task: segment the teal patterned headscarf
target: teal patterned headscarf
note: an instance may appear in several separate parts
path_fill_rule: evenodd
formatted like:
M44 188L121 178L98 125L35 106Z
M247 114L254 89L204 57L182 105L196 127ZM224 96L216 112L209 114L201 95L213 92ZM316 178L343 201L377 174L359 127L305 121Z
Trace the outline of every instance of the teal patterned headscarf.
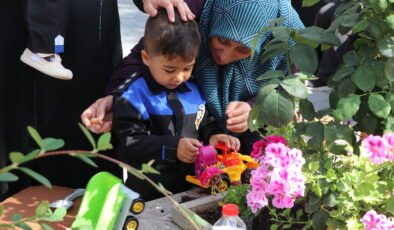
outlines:
M280 69L285 71L287 69L286 62L283 56L271 59L262 65L259 60L267 40L271 37L270 33L266 33L261 36L257 43L255 56L252 62L247 58L221 67L221 70L215 63L210 53L208 43L210 38L214 36L227 39L238 42L251 49L251 42L261 28L270 26L269 21L279 17L283 18L281 26L287 26L291 28L304 28L304 26L295 10L292 8L290 0L207 0L204 7L200 20L200 29L202 40L200 52L197 62L195 76L201 90L207 101L209 109L215 116L218 120L222 128L225 127L225 110L230 101L247 101L248 99L257 95L260 84L255 79L267 70Z

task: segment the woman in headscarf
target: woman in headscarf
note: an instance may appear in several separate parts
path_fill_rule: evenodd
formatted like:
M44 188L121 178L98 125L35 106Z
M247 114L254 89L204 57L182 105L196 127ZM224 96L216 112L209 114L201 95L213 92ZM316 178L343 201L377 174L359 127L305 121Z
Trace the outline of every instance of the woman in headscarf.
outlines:
M199 0L180 2L176 0L148 0L142 5L140 0L134 0L136 4L140 9L144 8L152 17L156 12L156 8L161 6L169 9L168 4L173 4L179 7L188 8L182 10L188 19L196 17L199 21L202 38L202 44L194 75L206 99L210 110L220 122L220 128L235 134L241 134L240 138L243 145L248 146L254 141L247 129L247 121L252 99L257 95L260 83L255 79L266 71L276 69L286 70L287 66L283 55L273 58L265 63L260 64L260 57L264 51L264 47L271 37L271 33L267 32L261 35L256 45L254 59L249 61L252 47L251 41L263 27L270 26L270 21L280 17L282 18L281 26L286 26L292 28L300 28L304 27L298 15L291 5L289 0ZM111 80L108 88L113 89L134 72L139 72L141 64L139 60L141 44L138 44L124 61ZM102 126L96 126L89 123L92 118L102 119L110 109L112 96L100 99L82 114L82 120L84 124L97 132L107 131L110 125ZM190 8L185 7L185 2Z

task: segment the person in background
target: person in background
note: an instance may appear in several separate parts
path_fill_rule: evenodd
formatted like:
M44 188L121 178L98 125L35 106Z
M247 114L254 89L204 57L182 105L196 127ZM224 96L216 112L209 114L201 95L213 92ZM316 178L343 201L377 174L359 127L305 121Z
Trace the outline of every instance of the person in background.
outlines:
M161 173L159 175L149 174L153 181L162 183L168 190L174 193L183 191L191 186L184 180L187 174L193 174L194 162L197 158L199 149L202 145L201 139L209 140L210 145L215 146L218 142L222 142L232 149L239 149L240 144L238 139L228 135L214 133L218 131L214 119L209 119L208 112L205 107L205 100L201 95L197 86L190 78L195 61L199 51L200 37L196 21L182 22L178 13L175 11L175 23L168 22L166 10L161 9L155 17L150 17L146 24L143 42L144 48L141 52L143 62L145 66L141 73L133 75L124 86L120 88L114 100L113 117L113 131L119 140L117 151L118 158L127 163L137 168L153 159L155 160L153 167ZM155 188L144 181L130 175L125 184L135 191L141 194L143 199L150 200L162 196Z
M256 54L253 60L249 60L252 48L251 41L261 28L269 25L269 21L280 17L284 19L280 25L292 28L304 28L303 24L298 15L291 5L291 1L283 0L277 1L247 0L249 1L230 0L222 1L208 0L184 1L186 2L159 0L145 0L143 6L141 1L135 0L136 5L141 9L150 10L149 15L155 15L157 7L165 7L169 9L169 5L185 8L187 3L192 13L185 9L186 17L195 15L199 22L202 39L200 54L196 63L195 72L196 80L207 102L208 108L219 122L219 130L239 137L243 148L241 153L249 153L253 142L260 138L258 134L249 132L247 122L250 110L261 83L255 79L266 71L274 69L287 70L285 58L281 56L276 57L262 64L259 61L265 45L272 37L269 32L262 34L256 45ZM107 96L94 103L82 113L81 118L83 123L88 127L97 132L101 132L110 129L110 124L98 126L90 122L95 119L103 119L110 114L112 103L112 96ZM128 77L131 72L137 72L141 65L140 49L144 46L140 43L134 48L129 56L123 60L108 86L108 92L116 87Z
M29 125L37 129L42 137L53 137L63 139L66 144L62 149L72 149L91 150L91 146L79 127L80 114L84 109L98 98L104 96L105 87L116 67L120 63L122 56L119 19L117 1L112 0L100 1L70 1L68 24L65 36L67 40L65 47L66 52L62 56L62 64L73 70L74 78L68 81L60 81L51 77L47 77L40 72L31 68L20 61L20 55L27 47L29 35L24 18L23 0L5 0L0 2L0 28L5 32L0 37L0 74L1 110L0 153L6 161L0 163L9 164L8 154L15 151L26 154L38 147L27 131ZM90 177L100 170L107 170L119 175L118 166L94 159L100 168L91 167L77 158L69 156L58 156L39 159L22 166L29 167L46 177L55 185L77 188L85 186ZM25 177L20 172L18 181L4 184L3 197L6 197L26 187L36 183L29 177Z
M70 3L69 0L36 0L32 1L25 1L25 14L26 26L28 30L28 41L27 46L20 58L22 62L49 76L64 80L71 80L73 75L71 71L63 66L59 54L64 52L64 38L68 24L69 8Z

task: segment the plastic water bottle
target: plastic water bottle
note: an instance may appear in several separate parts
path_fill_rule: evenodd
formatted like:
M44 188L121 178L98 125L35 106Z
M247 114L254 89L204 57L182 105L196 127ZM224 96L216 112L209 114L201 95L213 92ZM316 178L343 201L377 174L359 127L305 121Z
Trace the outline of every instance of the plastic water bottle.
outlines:
M225 204L222 208L222 216L213 226L212 230L246 230L246 225L243 221L238 215L239 213L239 209L237 205L235 204Z

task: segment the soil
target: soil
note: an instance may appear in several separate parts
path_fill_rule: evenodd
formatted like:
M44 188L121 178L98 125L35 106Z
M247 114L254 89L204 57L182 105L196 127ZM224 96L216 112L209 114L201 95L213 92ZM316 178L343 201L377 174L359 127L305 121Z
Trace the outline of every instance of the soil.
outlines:
M186 202L197 199L194 197L186 196L182 196L179 203L183 203Z

